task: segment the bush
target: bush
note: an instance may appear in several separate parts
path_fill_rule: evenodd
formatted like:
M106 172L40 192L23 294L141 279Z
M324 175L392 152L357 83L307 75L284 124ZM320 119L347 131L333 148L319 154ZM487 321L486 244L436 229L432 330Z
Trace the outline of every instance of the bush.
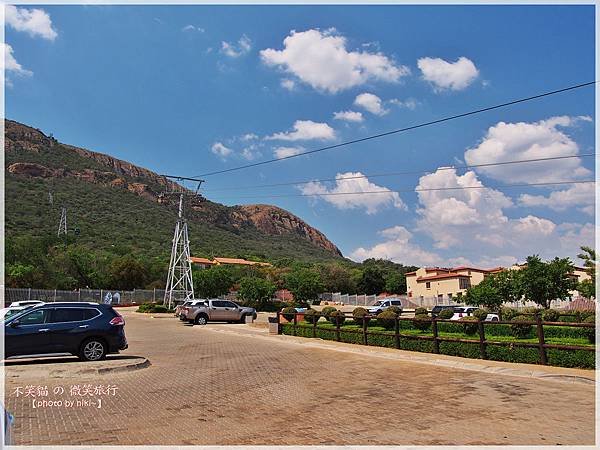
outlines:
M429 313L427 309L423 307L417 307L415 310L415 316L418 315L428 315Z
M548 322L557 322L559 321L560 315L559 311L551 309L550 309L543 311L542 316L543 321Z
M150 312L151 308L152 310L153 304L151 303L143 303L138 307L137 312L143 313Z
M339 310L335 310L330 313L327 318L332 324L337 325L338 323L341 325L344 323L346 318L343 312Z
M512 319L513 324L511 324L511 331L514 336L518 338L527 338L530 334L532 330L532 325L521 323L524 322L531 322L535 320L532 316L520 315Z
M519 315L519 311L517 309L508 307L504 307L500 309L501 315L501 319L504 321L510 321L515 317Z
M368 324L370 320L369 313L366 309L361 307L358 307L353 310L352 314L353 316L353 320L355 324L362 326L364 320Z
M329 316L333 311L337 311L338 310L334 307L330 306L325 306L321 311L322 314L327 320Z
M471 316L467 316L462 318L461 317L460 321L462 324L464 333L468 335L473 335L477 334L478 330L478 323L479 321L477 317Z
M543 309L536 307L526 307L528 308L523 308L520 313L520 315L534 315L542 312L544 310Z
M413 322L413 326L418 329L422 331L426 331L430 328L431 324L430 318L428 314L416 314Z
M398 316L394 311L390 308L382 312L377 315L377 325L383 327L387 330L395 329L395 323Z
M137 312L144 313L165 313L172 312L172 310L170 310L161 304L148 303L144 303L138 307Z
M282 314L285 319L290 322L292 322L294 319L295 315L297 312L295 308L293 307L287 307L282 310Z
M454 310L450 308L446 308L441 311L440 312L437 317L440 319L447 320L451 319L452 318L454 314Z
M595 321L595 311L593 310L583 310L581 311L577 311L577 321L584 322L590 317L593 317Z
M400 316L402 313L402 308L398 306L390 306L390 307L386 309L392 311L398 316Z
M162 305L154 305L152 309L151 308L151 312L156 313L165 313L169 312L169 309L166 307Z
M489 312L487 309L481 308L476 310L473 313L473 317L479 320L480 320L484 321L489 313Z
M586 336L591 344L595 343L595 327L593 328L584 328ZM582 322L587 323L591 323L595 324L596 320L595 319L595 315L590 315Z
M320 318L319 312L313 309L308 309L304 314L304 321L305 321L311 324L314 324L318 322Z

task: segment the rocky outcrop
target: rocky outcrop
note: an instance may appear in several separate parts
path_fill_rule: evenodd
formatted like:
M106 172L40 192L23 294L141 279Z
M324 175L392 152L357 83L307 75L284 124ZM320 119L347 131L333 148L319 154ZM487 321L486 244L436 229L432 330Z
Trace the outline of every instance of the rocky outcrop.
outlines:
M181 186L149 170L104 154L60 143L51 136L47 136L39 130L27 126L14 121L5 120L5 148L8 173L16 176L46 178L71 178L116 189L125 189L145 199L163 204L170 207L176 207L177 202L174 196L160 196L164 190L182 190ZM322 233L288 211L269 205L248 205L229 207L208 201L201 196L192 196L187 206L192 212L189 220L199 220L236 232L242 228L251 227L266 235L284 235L288 234L298 236L315 246L341 256L339 249Z

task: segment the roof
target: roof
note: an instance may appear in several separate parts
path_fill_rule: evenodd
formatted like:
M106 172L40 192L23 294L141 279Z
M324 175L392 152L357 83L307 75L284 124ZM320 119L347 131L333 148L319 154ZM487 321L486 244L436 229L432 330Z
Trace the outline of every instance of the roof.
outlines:
M271 266L271 265L272 264L263 262L251 261L239 258L216 258L214 259L217 263L222 264L229 264L250 265Z
M213 265L217 264L217 262L210 260L206 258L198 257L190 257L190 262L195 263L204 264L208 264Z
M427 281L439 279L461 278L469 278L469 276L464 274L452 273L445 273L447 274L431 275L433 276L421 277L417 278L417 282Z
M409 272L405 273L405 276L409 276L416 275L416 271L412 271L414 272Z
M460 266L452 269L452 271L467 270L469 270L478 272L482 272L486 273L491 271L487 269L482 269L469 266Z

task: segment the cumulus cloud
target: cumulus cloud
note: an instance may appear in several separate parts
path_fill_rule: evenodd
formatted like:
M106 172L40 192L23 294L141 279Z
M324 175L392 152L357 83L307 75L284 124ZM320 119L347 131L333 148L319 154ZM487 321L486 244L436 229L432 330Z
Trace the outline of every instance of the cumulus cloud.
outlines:
M387 188L372 183L359 172L337 173L335 186L330 189L320 182L312 182L300 187L301 192L306 195L313 195L331 204L337 208L342 210L351 209L365 209L368 214L374 214L384 207L393 207L405 210L406 206L397 192L394 192ZM365 192L376 192L378 193L362 194Z
M211 149L212 153L222 158L223 159L225 159L230 156L233 152L234 151L230 148L229 148L220 142L216 142L212 145Z
M9 73L14 74L20 76L31 76L34 74L30 70L24 69L17 61L14 56L12 47L8 44L2 43L2 51L3 57L0 63L3 67L3 71L7 74ZM7 77L6 81L10 86L10 81Z
M280 85L285 89L292 91L296 88L296 84L294 80L288 79L282 79Z
M242 158L247 159L245 160L251 161L256 159L261 156L262 156L262 154L259 150L259 145L257 144L252 144L242 149L241 154Z
M249 141L258 139L258 135L257 135L253 133L249 133L242 135L240 138L241 141Z
M276 158L279 159L285 158L296 155L301 153L304 149L303 147L287 147L281 146L283 147L278 147L273 150L273 153Z
M396 106L401 108L405 108L411 110L413 110L417 108L418 102L414 99L410 98L406 100L402 101L398 99L395 98L390 100L389 101L388 103Z
M449 90L454 90L456 91L464 89L472 83L478 76L479 72L474 63L469 59L465 57L460 57L456 62L448 62L440 58L425 57L418 60L417 64L422 73L423 78L427 81L431 83L436 91Z
M315 29L299 32L291 31L289 36L284 39L282 51L270 48L262 50L260 54L263 62L268 66L281 68L285 72L295 76L301 81L320 91L334 93L364 84L369 80L392 82L396 82L410 73L408 67L396 64L393 60L379 52L357 51L347 50L347 39L339 34L334 28L323 31Z
M336 138L334 129L325 123L319 123L308 120L296 120L293 126L293 130L291 131L276 133L270 136L268 136L264 139L271 140L293 141L304 140L332 140Z
M334 115L334 119L336 120L340 120L350 122L362 122L364 119L362 113L348 110L349 111L343 111L335 112Z
M588 214L593 215L593 207L595 203L595 187L593 183L587 184L577 184L573 185L567 189L551 192L548 196L524 194L520 195L518 202L520 206L534 207L539 206L547 207L556 211L563 211L569 208L576 207Z
M187 32L195 32L204 33L206 29L199 27L190 24L185 26L182 29L182 31Z
M486 135L478 146L466 150L464 157L467 164L472 165L507 161L566 156L575 156L579 154L579 146L566 133L557 127L570 127L582 120L587 121L588 117L575 117L561 116L531 123L524 122L512 123L500 122L489 128ZM568 158L570 159L484 167L476 168L478 172L502 181L518 183L567 181L591 176L591 172L583 166L580 158Z
M224 41L222 41L221 46L221 52L227 56L233 58L237 58L248 53L252 47L252 43L249 37L244 35L238 40L237 44Z
M17 31L28 33L32 37L40 37L47 40L54 41L58 34L53 27L51 19L48 13L41 9L36 8L32 9L22 8L11 5L5 5L5 20L7 25Z
M378 116L382 116L390 112L384 108L381 99L377 96L373 94L369 93L362 93L357 96L354 101L355 105L363 108L369 112Z

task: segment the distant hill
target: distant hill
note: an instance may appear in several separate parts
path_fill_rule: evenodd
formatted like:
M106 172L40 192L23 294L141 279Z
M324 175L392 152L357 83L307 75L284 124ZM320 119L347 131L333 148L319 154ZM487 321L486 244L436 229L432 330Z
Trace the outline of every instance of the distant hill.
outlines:
M143 256L168 256L177 215L176 199L162 198L158 195L173 183L156 173L110 156L61 143L38 130L11 120L5 120L5 148L6 180L5 209L7 238L19 236L41 236L56 233L62 204L68 208L68 228L78 242L90 248L108 250L117 248ZM325 235L288 211L269 205L249 205L229 207L199 197L188 203L186 214L188 218L192 254L196 256L222 256L270 259L291 258L302 261L316 261L342 258L341 252ZM48 197L52 191L53 203ZM73 234L76 227L80 234Z

